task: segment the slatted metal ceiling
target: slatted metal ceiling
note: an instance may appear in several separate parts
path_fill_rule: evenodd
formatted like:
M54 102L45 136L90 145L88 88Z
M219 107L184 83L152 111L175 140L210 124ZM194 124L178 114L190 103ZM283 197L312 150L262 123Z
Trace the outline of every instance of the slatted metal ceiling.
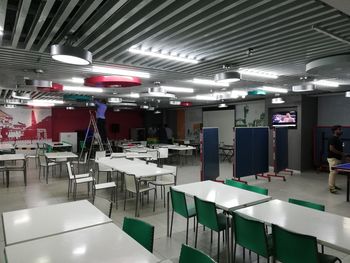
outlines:
M117 64L150 71L153 79L146 81L146 86L157 80L172 82L191 79L195 76L205 76L211 78L214 74L222 71L222 64L228 63L243 67L274 71L285 76L275 81L279 84L294 84L298 76L305 74L305 64L311 59L349 51L349 45L324 35L312 29L312 25L317 25L350 40L350 20L348 16L320 1L312 0L216 0L193 0L189 1L175 0L119 0L97 0L93 1L75 0L0 0L0 28L4 28L4 34L0 38L0 71L6 80L0 80L0 84L7 86L27 74L24 70L39 68L46 70L44 77L58 81L78 75L83 76L91 76L91 68L71 66L52 61L48 53L51 44L63 44L69 42L73 45L88 49L94 54L94 64ZM200 63L194 65L136 55L126 51L133 46L178 53L183 55L200 59ZM246 53L249 48L253 50L251 57ZM253 84L246 82L238 86Z

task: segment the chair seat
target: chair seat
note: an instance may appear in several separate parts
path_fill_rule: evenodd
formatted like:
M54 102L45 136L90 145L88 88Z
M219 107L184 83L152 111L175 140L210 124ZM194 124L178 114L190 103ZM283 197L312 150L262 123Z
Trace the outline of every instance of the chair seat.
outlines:
M147 185L140 185L139 190L140 193L146 192L152 190L156 189L154 187L150 187ZM131 192L136 193L136 189L130 188L128 189L127 190Z
M168 181L156 180L157 181L148 182L151 184L158 186L164 186L173 185L176 183Z
M38 156L34 155L26 155L26 158L38 158Z
M332 263L337 261L341 262L340 259L334 256L326 254L318 253L319 258L319 262L322 263Z
M54 162L51 162L46 165L42 165L45 166L53 166L58 164Z
M196 212L195 205L190 203L191 204L187 204L188 214L189 217L192 217L196 215Z
M70 163L77 164L85 164L88 162L78 161L73 161Z
M109 183L104 183L96 184L95 187L96 190L111 188L115 188L116 187L116 183L114 182L107 182Z
M90 177L90 174L89 173L85 173L83 174L77 174L76 173L75 178L79 179L83 178ZM70 176L70 179L73 180L74 180L74 176Z
M227 219L226 215L222 214L224 213L220 213L216 216L218 216L218 225L219 229L217 230L221 231L226 229Z
M77 184L82 183L92 182L94 179L93 177L86 177L82 178L79 178L75 180Z

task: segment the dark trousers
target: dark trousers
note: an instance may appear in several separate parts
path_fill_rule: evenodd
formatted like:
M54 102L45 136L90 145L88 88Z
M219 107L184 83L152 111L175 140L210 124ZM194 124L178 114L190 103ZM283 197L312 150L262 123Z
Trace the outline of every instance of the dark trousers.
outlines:
M100 135L102 141L104 144L107 140L106 127L106 120L104 119L98 118L97 121L97 125Z

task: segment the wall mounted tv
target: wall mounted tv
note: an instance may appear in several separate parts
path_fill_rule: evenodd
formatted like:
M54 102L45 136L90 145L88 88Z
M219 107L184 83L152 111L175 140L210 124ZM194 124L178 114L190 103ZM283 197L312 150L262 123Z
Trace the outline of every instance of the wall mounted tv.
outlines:
M295 111L283 111L279 112L274 112L272 115L272 126L275 127L291 127L296 128L297 124L297 112Z

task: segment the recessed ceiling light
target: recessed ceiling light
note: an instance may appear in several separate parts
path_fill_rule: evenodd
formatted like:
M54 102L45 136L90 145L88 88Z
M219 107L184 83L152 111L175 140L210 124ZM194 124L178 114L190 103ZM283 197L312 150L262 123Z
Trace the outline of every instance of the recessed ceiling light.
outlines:
M192 88L179 87L167 86L162 86L164 85L160 86L164 89L166 90L164 91L183 93L193 93L194 91L194 89Z
M199 62L198 60L189 58L183 57L180 55L174 56L176 55L166 54L162 53L162 51L148 51L132 47L128 49L129 52L144 55L159 58L171 60L176 61L189 63L196 64Z
M272 104L282 104L286 102L281 98L279 97L277 98L272 98L272 102L271 100Z
M222 72L215 75L214 80L218 83L231 83L235 82L240 81L240 74L237 72L232 71L228 71L226 72Z
M219 86L228 87L229 85L229 83L218 83L213 80L205 79L195 78L191 81L196 84L197 84L213 86Z
M288 93L288 89L274 87L266 86L262 86L264 87L259 87L258 89L268 92L279 93Z
M263 71L250 69L239 68L238 72L244 75L248 75L253 76L267 78L277 79L278 77L278 75L276 73Z
M93 73L94 72L108 74L113 74L120 75L137 77L144 78L150 78L150 74L146 72L137 71L121 69L108 67L94 66L92 68Z
M84 82L84 78L72 77L71 82L81 84L85 83Z
M340 84L338 82L325 80L316 80L318 81L314 81L313 83L320 86L333 87L339 87Z
M59 45L52 45L51 48L51 56L53 59L64 63L78 65L88 65L92 63L92 53L88 51L78 47Z
M103 89L102 88L88 87L82 87L76 86L78 87L72 86L64 86L63 89L64 91L68 91L83 92L89 92L102 93L103 91Z

